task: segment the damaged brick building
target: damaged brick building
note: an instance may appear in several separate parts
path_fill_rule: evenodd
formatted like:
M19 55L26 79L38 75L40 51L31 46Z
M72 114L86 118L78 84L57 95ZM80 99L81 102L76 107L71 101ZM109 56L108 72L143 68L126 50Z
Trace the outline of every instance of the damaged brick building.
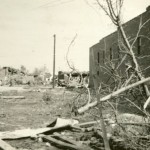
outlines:
M94 74L97 74L99 82L107 83L109 82L111 78L110 74L106 74L106 69L104 69L107 63L112 62L113 62L114 66L114 68L116 67L119 61L121 61L124 55L120 50L118 42L118 37L119 35L117 31L100 40L99 43L96 44L91 47L90 48L90 53L89 57L90 61L89 67L90 73L90 86L93 86L92 73L93 75L93 68L95 68L94 70ZM133 46L133 50L135 54L141 69L144 74L145 77L150 76L150 6L148 6L145 12L136 17L129 21L124 24L123 25L124 30L130 43L132 43L137 35L137 34L139 30L139 26L143 24L143 25L139 33L136 41ZM118 70L122 76L123 75L125 74L126 64L127 62L128 64L128 59L124 60L126 61L118 68Z

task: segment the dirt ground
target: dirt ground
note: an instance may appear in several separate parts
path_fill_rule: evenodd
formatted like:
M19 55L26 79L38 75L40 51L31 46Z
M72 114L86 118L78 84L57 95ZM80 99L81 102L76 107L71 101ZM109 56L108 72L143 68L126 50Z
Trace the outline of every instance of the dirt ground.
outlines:
M73 118L75 117L73 113L71 113L72 105L73 102L76 97L80 93L72 91L64 89L65 88L48 89L40 88L42 89L34 88L30 88L30 90L24 91L25 90L18 91L14 89L10 91L3 91L1 92L3 96L10 96L12 95L25 96L25 99L0 99L0 107L1 105L0 114L0 131L12 131L18 129L33 128L44 127L58 117L65 118ZM29 139L23 139L21 140L6 141L11 145L21 150L22 149L38 150L43 149L43 150L50 149L54 150L58 148L52 147L46 147L45 144L37 142L37 141ZM85 117L82 116L76 117L79 121L83 122L88 119L89 121L90 119L85 113ZM82 97L83 102L86 98L87 97Z
M26 88L18 87L14 87L9 89L9 87L3 89L2 87L0 92L2 96L24 96L26 99L4 99L0 98L0 107L1 105L0 114L0 132L7 131L13 131L19 129L35 128L45 127L49 124L53 122L56 118L77 119L81 123L100 119L98 113L99 115L98 109L94 108L91 109L85 113L81 115L75 115L76 106L79 107L86 104L88 97L85 93L85 89L73 89L57 88L53 89L48 87L24 87ZM47 146L44 142L40 142L36 139L26 138L27 139L13 140L7 140L7 142L14 147L19 150L59 150L59 149L50 145ZM130 104L127 105L123 102L118 108L119 113L124 113L129 112L137 114L137 109L133 108ZM104 117L109 116L107 117L112 118L112 110L109 105L105 105L103 111Z

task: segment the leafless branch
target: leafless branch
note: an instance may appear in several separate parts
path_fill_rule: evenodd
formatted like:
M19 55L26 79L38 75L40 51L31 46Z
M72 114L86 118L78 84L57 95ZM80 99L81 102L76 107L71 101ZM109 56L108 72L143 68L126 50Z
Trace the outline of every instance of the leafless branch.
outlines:
M132 88L140 85L149 81L150 81L150 77L148 78L146 78L137 82L122 88L108 95L103 97L104 98L100 98L100 101L103 102L107 100L117 96L123 92L124 92ZM96 106L98 103L98 101L94 101L96 102L93 102L85 106L80 108L79 110L78 108L78 113L80 114L92 107Z
M68 50L66 56L67 63L70 69L74 71L75 69L75 67L70 64L68 57L71 45L74 43L77 37L77 34L76 34L71 41L68 47Z

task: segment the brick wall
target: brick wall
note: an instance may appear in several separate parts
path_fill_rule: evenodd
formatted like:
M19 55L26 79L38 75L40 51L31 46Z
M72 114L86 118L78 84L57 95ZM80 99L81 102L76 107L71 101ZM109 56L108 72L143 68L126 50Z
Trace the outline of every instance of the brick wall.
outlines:
M98 44L93 45L90 49L90 53L89 58L90 62L89 66L90 72L90 85L93 86L92 75L93 69L95 74L97 74L99 78L98 77L99 82L111 82L111 76L106 69L106 63L108 67L109 65L110 60L114 63L114 67L116 67L119 62L122 58L124 54L120 52L118 45L118 33L117 31L100 40ZM146 77L150 76L150 66L150 19L150 9L146 9L148 10L131 20L124 24L123 27L128 38L130 42L131 43L132 43L136 36L139 29L139 27L140 23L144 24L147 20L147 22L140 31L139 36L136 42L134 43L133 48L134 52L136 56L141 69L142 69L145 76ZM129 56L125 63L122 64L121 67L118 68L118 72L122 75L124 75L126 66L124 64L128 62L129 58Z

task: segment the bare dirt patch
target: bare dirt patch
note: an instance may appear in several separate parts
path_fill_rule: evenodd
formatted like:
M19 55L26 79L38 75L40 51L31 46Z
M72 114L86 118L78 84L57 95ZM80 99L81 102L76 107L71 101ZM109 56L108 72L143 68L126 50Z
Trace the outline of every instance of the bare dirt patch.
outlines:
M39 92L39 90L35 90L35 88L34 88L27 91L19 91L15 90L7 91L2 91L2 95L5 96L14 96L12 95L19 96L25 96L25 99L0 99L0 107L1 105L0 114L0 131L11 131L19 129L30 128L34 128L45 127L48 123L52 122L55 118L59 117L63 118L67 118L76 117L71 113L72 109L71 107L73 102L73 101L76 97L79 94L75 91L72 91L61 88L51 89L44 89ZM46 150L48 148L42 143L40 143L34 140L28 139L24 139L22 140L18 140L8 141L11 145L17 148L32 149L38 149L42 148ZM44 99L45 93L48 98L49 99ZM55 147L51 147L51 149L56 149ZM78 119L81 119L80 115Z

